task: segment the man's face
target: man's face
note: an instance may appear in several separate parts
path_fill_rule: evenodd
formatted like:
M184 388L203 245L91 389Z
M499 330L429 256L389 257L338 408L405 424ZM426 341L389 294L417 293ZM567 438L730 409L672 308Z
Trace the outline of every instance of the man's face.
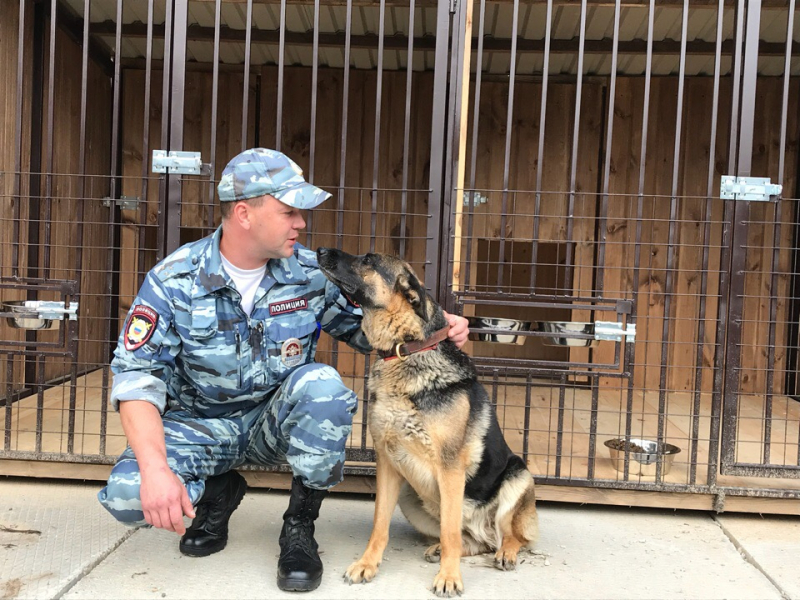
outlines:
M248 206L251 225L251 238L256 251L265 259L280 258L289 258L293 253L293 247L301 230L305 228L305 222L299 209L288 206L272 196L266 195L260 207Z

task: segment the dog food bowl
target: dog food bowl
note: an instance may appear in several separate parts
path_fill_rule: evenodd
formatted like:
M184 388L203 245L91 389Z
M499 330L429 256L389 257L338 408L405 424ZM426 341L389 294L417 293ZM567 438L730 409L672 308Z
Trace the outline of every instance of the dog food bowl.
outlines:
M6 313L12 313L12 316L6 316L8 324L13 328L31 330L49 330L58 329L59 325L59 321L54 319L49 319L39 318L39 313L36 308L26 306L26 301L3 302L1 310Z
M599 340L594 339L595 323L573 322L538 322L536 330L541 332L554 334L553 336L542 336L543 344L547 346L574 347L595 347L599 342Z
M661 456L662 465L661 474L666 475L670 470L676 454L680 453L680 448L671 444L642 439L631 439L627 441L623 438L606 440L604 444L609 450L611 460L615 469L620 472L624 472L625 455L626 449L630 449L629 474L634 475L655 476L658 457Z
M513 332L530 331L531 326L531 322L511 319L484 317L476 317L468 317L470 331L468 339L476 341L509 344L524 345L527 336L514 334Z

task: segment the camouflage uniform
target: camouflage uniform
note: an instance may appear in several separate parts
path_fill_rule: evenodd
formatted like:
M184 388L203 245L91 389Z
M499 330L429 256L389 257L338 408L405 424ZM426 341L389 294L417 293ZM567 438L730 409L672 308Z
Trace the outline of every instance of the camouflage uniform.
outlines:
M334 368L313 362L320 329L364 353L371 349L360 328L361 312L319 271L315 253L297 244L292 258L269 260L250 317L243 312L235 285L222 266L220 250L221 227L211 236L181 247L148 273L119 338L111 368L115 375L111 398L115 410L126 400L150 401L162 413L169 466L184 482L193 505L202 497L206 478L224 473L245 463L272 465L287 462L309 488L326 489L342 481L345 448L357 402L356 394L347 388ZM138 465L129 446L117 462L105 487L97 497L116 519L132 525L145 525L139 494L141 480ZM263 182L254 177L242 183L248 164L240 165L233 176L222 178L218 190L222 201L263 195ZM305 184L298 166L298 181L286 176L287 168L277 173L291 189L272 194L291 205L314 207L330 195L315 188L299 190ZM254 150L251 155L272 151Z

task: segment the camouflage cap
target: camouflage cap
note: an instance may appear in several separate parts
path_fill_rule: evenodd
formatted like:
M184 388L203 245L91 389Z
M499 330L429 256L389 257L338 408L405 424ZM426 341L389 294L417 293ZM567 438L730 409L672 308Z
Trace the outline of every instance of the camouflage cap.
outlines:
M332 195L306 182L301 168L284 154L274 150L262 148L253 148L244 151L232 159L224 169L218 186L218 194L221 202L239 201L266 195L271 195L287 205L301 209L315 208Z

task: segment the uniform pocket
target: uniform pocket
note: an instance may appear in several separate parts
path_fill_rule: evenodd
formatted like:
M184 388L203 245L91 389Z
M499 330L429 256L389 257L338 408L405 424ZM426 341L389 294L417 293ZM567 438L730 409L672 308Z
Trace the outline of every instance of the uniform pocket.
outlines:
M245 341L240 338L238 331L234 328L221 329L219 321L220 316L224 316L223 309L217 312L217 298L210 296L193 300L183 342L183 362L186 373L199 394L207 398L234 397L248 392L248 383L246 379L249 366L249 355L245 350Z
M265 350L269 368L268 376L272 383L280 382L294 369L310 362L313 355L313 348L316 342L317 324L313 314L309 311L303 311L299 313L292 313L290 317L273 319L266 324L264 332Z
M191 309L190 336L196 340L206 340L212 337L216 334L218 327L218 319L216 309L216 300L214 296L199 299L192 303Z

